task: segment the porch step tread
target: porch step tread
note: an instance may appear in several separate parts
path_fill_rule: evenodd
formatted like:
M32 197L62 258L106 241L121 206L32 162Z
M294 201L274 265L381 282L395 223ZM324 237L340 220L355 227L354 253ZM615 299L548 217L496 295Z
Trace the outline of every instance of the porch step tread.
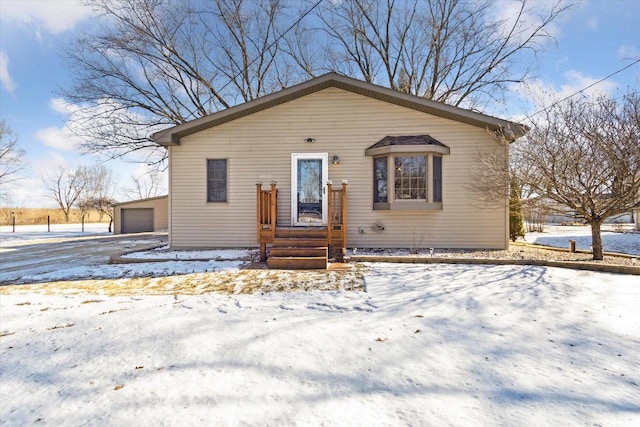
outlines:
M328 257L328 247L286 247L282 246L280 247L273 247L270 249L269 256L274 257Z
M324 247L328 246L327 237L306 237L302 238L290 237L276 237L271 244L275 247Z
M286 269L297 270L320 269L327 269L328 265L328 261L326 256L312 257L287 257L273 256L268 258L267 263L269 269Z
M327 230L326 227L288 227L286 228L276 228L276 238L326 238L327 234Z

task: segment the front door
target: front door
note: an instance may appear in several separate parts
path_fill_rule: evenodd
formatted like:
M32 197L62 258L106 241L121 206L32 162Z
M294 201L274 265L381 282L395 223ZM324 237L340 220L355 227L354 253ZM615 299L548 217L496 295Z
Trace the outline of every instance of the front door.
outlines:
M325 196L328 171L328 153L292 153L292 198L291 202L292 210L292 224L304 226L317 226L326 225L327 221L327 200Z

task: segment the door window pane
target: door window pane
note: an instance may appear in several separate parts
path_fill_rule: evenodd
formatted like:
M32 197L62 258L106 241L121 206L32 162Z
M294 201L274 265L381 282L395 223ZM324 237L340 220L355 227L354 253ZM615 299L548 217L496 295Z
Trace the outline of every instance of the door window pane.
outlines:
M323 182L322 175L322 159L297 159L297 190L298 212L298 221L309 223L322 223L322 186Z

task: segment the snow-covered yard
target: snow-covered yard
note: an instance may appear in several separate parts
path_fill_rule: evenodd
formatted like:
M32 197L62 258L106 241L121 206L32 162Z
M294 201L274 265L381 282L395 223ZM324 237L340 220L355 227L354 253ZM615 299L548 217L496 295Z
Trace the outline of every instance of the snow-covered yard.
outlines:
M109 235L107 223L87 223L84 227L84 231L82 231L82 224L53 224L49 227L46 225L17 225L13 233L13 227L9 225L0 226L0 246L16 245L22 243L29 243L40 240L81 237Z
M49 287L46 292L20 292L20 286L0 288L0 421L7 425L49 424L54 425L470 425L584 425L627 426L640 425L640 284L637 277L526 266L485 266L370 264L363 266L367 292L353 291L228 294L106 296L102 291L74 293ZM111 280L116 287L135 279Z
M0 425L46 424L253 425L640 425L640 280L631 276L527 266L364 264L345 272L280 272L240 269L254 256L250 250L172 251L165 247L128 256L141 260L163 258L173 261L112 265L90 251L162 242L157 238L101 237L103 224L84 231L29 229L14 234L0 228L0 281L25 284L0 288ZM567 248L569 239L577 240L579 249L589 249L590 237L587 227L548 227L545 233L527 235L528 241ZM640 234L605 232L605 250L640 254ZM45 256L57 247L54 270L31 266L28 259Z
M590 226L570 226L554 225L546 224L543 233L538 232L526 233L525 240L528 242L548 246L565 248L569 248L569 240L575 240L577 249L582 250L590 250L592 238ZM616 225L612 224L604 224L602 230L603 249L607 252L621 253L633 255L640 255L640 232L632 232L633 224Z

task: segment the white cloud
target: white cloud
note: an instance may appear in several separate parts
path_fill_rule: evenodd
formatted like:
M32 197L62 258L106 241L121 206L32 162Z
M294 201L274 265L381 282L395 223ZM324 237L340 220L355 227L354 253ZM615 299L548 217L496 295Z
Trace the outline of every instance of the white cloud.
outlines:
M56 127L50 127L39 130L35 133L36 138L46 145L59 150L68 151L78 151L82 142L82 140L72 133L66 125L62 128Z
M55 98L50 101L50 108L55 112L65 116L65 124L61 127L50 127L38 130L35 135L38 140L50 147L60 150L73 152L79 150L83 140L74 133L71 127L72 126L70 118L73 118L74 114L79 110L78 106L69 103L61 98Z
M80 110L80 107L74 104L68 102L62 98L53 98L50 102L50 106L53 111L65 115L70 115Z
M529 114L547 107L584 89L583 93L588 97L609 96L613 94L618 85L616 82L608 80L598 83L591 87L588 87L599 81L603 77L595 77L589 76L577 70L569 70L563 74L564 80L559 84L537 79L530 82L525 86L519 85L514 87L514 91L528 106L527 110ZM512 112L512 114L522 114L519 112Z
M38 29L40 27L44 28L47 32L54 34L58 34L73 28L80 22L90 17L94 14L91 8L76 0L49 1L39 0L2 0L2 20L17 21L36 28L36 34L40 39L41 35Z
M9 62L9 58L4 52L0 52L0 82L3 88L9 93L13 93L15 89L15 85L9 73L8 66Z
M493 3L494 16L496 20L504 22L503 30L506 34L514 24L516 19L520 20L518 29L512 36L517 41L523 42L528 37L530 33L542 23L542 17L549 13L549 8L554 2L533 2L529 5L521 12L519 2L497 2ZM556 22L546 25L545 31L548 35L555 38L560 34L560 26Z
M628 59L634 60L640 58L640 48L634 45L629 44L625 44L620 47L617 52L619 57L624 60L630 60Z

